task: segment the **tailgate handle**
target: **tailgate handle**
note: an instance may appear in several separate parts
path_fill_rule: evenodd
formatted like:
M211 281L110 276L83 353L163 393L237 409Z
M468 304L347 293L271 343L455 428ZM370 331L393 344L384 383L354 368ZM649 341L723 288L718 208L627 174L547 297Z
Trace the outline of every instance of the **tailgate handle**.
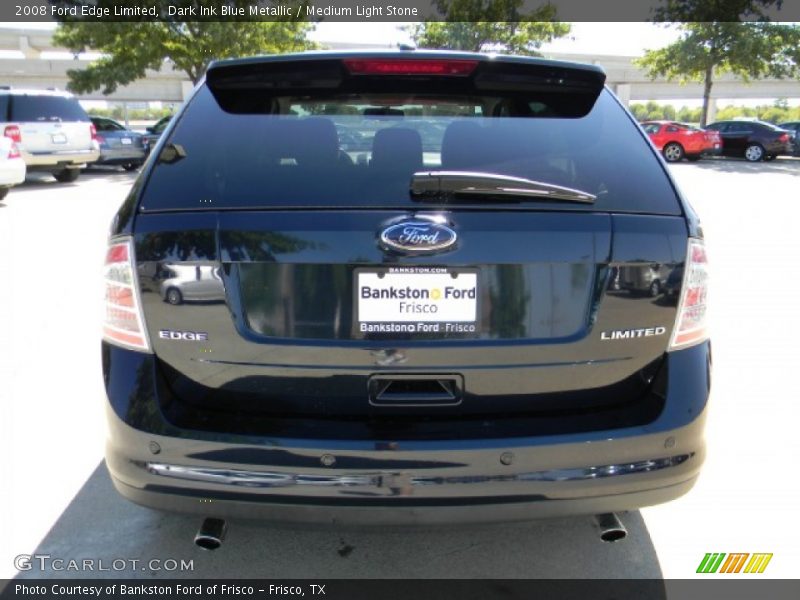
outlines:
M374 406L452 406L460 404L462 399L463 377L457 374L413 375L409 374L385 375L371 376L368 385L370 404Z

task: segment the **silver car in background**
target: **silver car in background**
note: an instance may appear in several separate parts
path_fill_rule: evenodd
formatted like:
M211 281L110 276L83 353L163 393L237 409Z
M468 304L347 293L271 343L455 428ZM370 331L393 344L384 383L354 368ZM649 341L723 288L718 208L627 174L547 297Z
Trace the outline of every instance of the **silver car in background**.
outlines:
M163 300L172 305L179 305L185 302L220 302L225 300L225 292L218 265L198 262L199 263L166 264L162 265L163 273L168 277L160 283L160 294Z

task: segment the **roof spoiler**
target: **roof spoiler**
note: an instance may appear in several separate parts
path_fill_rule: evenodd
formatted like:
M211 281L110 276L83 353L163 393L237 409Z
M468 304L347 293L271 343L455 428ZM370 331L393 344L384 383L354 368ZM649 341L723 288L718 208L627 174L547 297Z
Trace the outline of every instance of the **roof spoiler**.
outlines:
M546 96L550 104L564 105L564 113L559 116L581 117L590 111L601 91L607 77L600 66L526 57L494 56L484 54L417 52L405 53L306 53L306 54L280 55L213 62L206 72L206 83L223 109L230 112L251 112L243 107L252 104L242 98L244 92L259 96L263 108L265 96L330 93L330 92L376 94L376 93L410 93L419 85L419 93ZM474 69L424 69L425 60L438 64L475 62ZM353 70L353 61L380 63L382 60L392 67L385 69ZM414 69L397 68L398 63L414 61ZM552 103L553 96L558 96L558 102Z

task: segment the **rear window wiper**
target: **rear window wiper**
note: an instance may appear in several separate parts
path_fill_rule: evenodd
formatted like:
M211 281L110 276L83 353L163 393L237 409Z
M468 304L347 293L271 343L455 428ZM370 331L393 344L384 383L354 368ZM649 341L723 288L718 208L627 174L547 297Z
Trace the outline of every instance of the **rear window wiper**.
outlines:
M415 200L453 196L507 197L519 199L536 198L536 199L584 203L594 203L596 196L587 192L549 183L495 173L460 171L422 171L414 173L411 179L410 190Z

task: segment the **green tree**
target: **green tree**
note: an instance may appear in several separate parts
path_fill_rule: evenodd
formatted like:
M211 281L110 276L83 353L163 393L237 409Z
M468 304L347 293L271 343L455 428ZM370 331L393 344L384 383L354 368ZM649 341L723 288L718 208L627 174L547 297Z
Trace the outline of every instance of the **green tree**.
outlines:
M767 9L781 5L777 0L667 0L665 7L656 13L656 20L684 21L670 26L679 27L681 35L677 41L661 49L648 51L636 62L648 71L650 77L664 76L671 80L702 82L704 86L701 125L706 125L710 98L715 77L722 73L732 73L746 81L767 77L783 78L797 75L800 71L800 28L793 24L773 23L767 21ZM744 23L742 19L758 19ZM723 17L724 21L710 20Z
M728 120L738 118L757 118L757 110L751 107L735 106L729 105L717 111L717 116L719 120Z
M788 110L777 107L758 107L762 110L758 110L758 118L761 120L770 122L776 124L788 120Z
M789 109L788 99L786 98L778 98L774 100L773 105L776 108L785 109Z
M701 118L701 108L691 108L684 106L678 110L677 116L677 120L681 122L690 123L699 123Z
M662 106L654 101L649 101L645 104L646 114L648 120L658 120L662 119L663 115L663 111Z
M630 110L633 115L637 121L644 121L648 119L648 115L646 107L640 103L630 104Z
M734 22L742 20L755 21L769 21L771 12L776 9L780 9L785 0L662 0L661 5L655 12L655 22Z
M314 46L306 37L313 26L309 22L296 20L266 22L255 21L195 22L163 21L153 22L90 22L68 21L60 23L53 41L77 54L89 50L99 52L103 56L84 69L69 70L69 89L78 93L86 93L102 88L103 94L112 94L119 85L125 85L145 76L145 69L159 70L169 61L195 83L199 81L211 61L224 58L305 50ZM226 4L249 5L254 0L230 0ZM193 0L185 4L208 4L206 0ZM160 0L157 4L163 8L171 2ZM99 0L98 5L110 4L110 0ZM86 2L74 1L70 4L81 4Z
M567 35L571 29L569 24L555 21L556 9L549 3L529 12L520 11L525 0L435 0L434 5L443 17L441 21L430 20L412 25L407 29L418 47L480 52L493 51L526 55L537 55L542 44Z

